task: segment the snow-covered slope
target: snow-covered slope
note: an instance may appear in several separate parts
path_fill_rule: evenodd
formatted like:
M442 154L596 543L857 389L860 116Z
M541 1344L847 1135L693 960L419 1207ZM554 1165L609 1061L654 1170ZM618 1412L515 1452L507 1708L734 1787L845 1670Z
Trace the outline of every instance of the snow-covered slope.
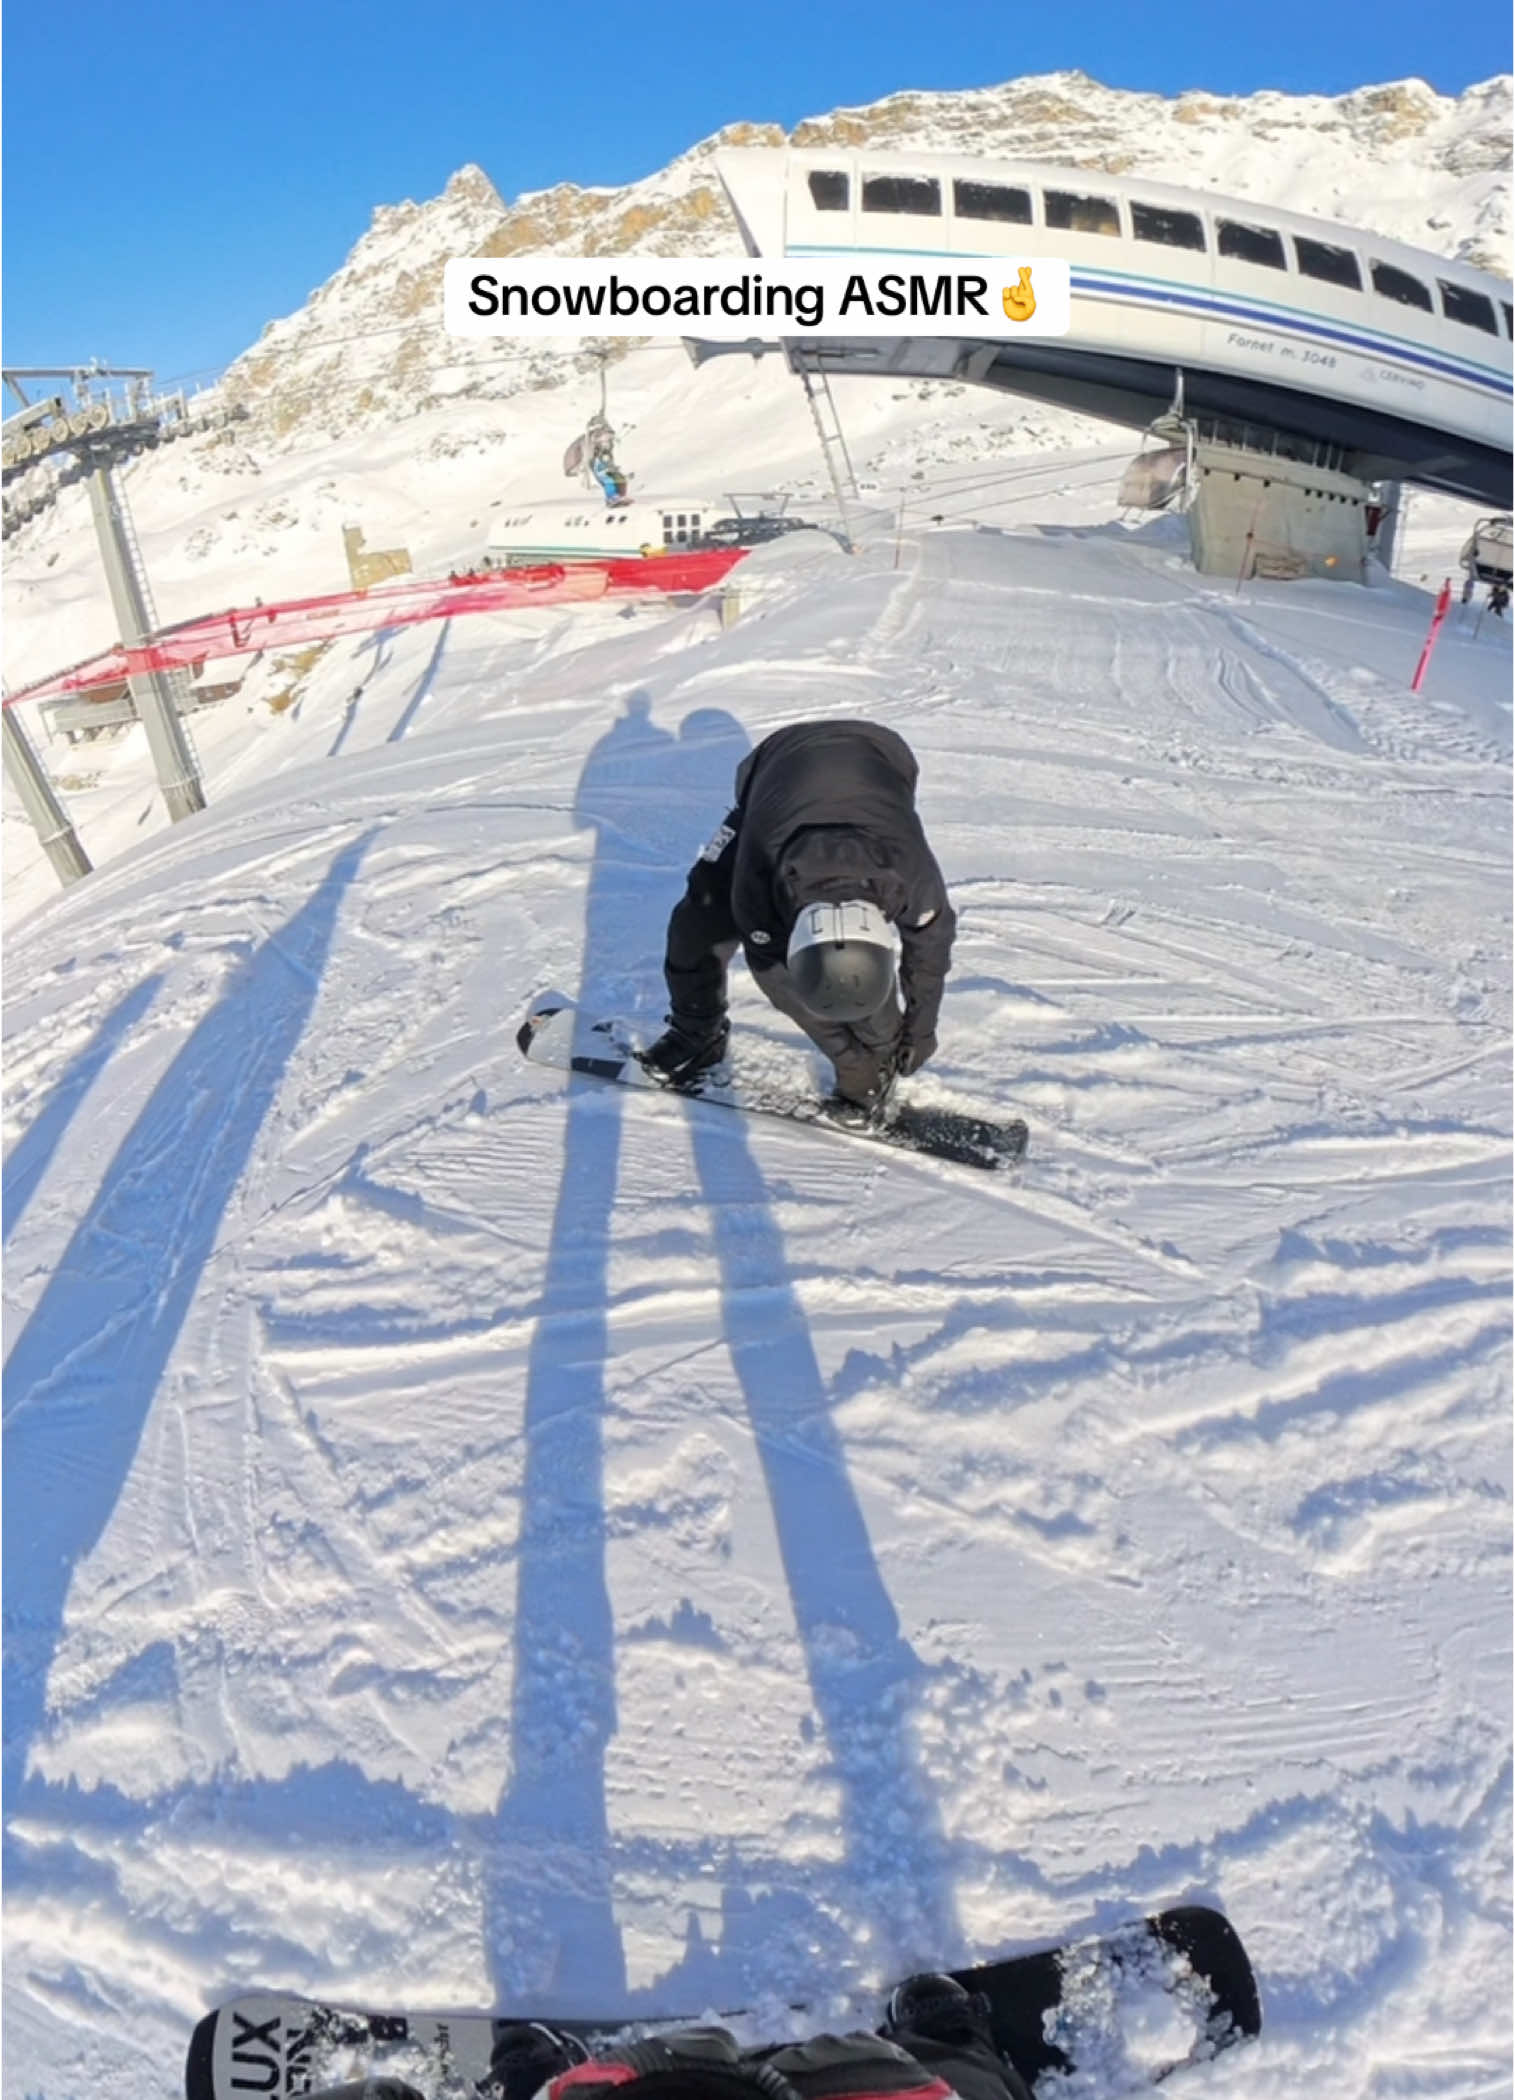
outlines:
M337 1996L611 2009L872 1988L902 1968L1011 1948L1184 1896L1223 1903L1257 1956L1267 2034L1184 2084L1208 2097L1496 2094L1509 2078L1509 649L1502 626L1452 623L1421 700L1404 687L1424 624L1418 591L1205 584L1167 534L1033 522L1012 532L912 529L865 556L770 568L771 593L723 634L710 611L536 616L335 648L211 808L40 909L9 942L6 1023L6 2096L169 2094L191 2021L211 1998L256 1978ZM655 1017L664 916L751 740L810 713L865 714L898 725L921 754L924 816L962 918L939 1055L918 1090L1027 1112L1034 1151L1005 1183L686 1105L561 1086L518 1061L510 1027L545 983ZM803 1073L803 1048L737 975L742 1056Z
M341 527L360 522L371 546L406 545L420 571L439 572L476 558L509 488L554 494L563 488L559 453L599 400L595 381L547 398L524 395L479 410L464 444L447 412L433 411L382 436L355 434L302 455L272 455L223 478L202 463L165 482L146 461L123 476L156 589L160 618L170 622L219 606L347 587ZM853 527L891 552L897 522L1088 523L1113 517L1122 470L1135 448L1132 434L966 386L848 379L833 384L864 493ZM647 489L787 489L798 515L827 516L832 500L802 391L775 363L724 358L692 374L681 350L659 344L640 354L612 400L626 458ZM7 567L6 659L13 685L115 639L89 523L61 504L30 528L25 553ZM33 706L21 707L95 867L168 824L140 727L78 746L49 740ZM280 766L300 745L290 709L305 688L311 650L232 665L246 675L243 690L190 722L212 802L252 766ZM1455 500L1413 495L1397 562L1399 577L1433 590L1456 566L1475 511ZM56 894L57 880L6 780L1 903L7 928ZM370 680L373 645L332 655L349 692ZM1402 675L1412 668L1419 642L1407 643Z

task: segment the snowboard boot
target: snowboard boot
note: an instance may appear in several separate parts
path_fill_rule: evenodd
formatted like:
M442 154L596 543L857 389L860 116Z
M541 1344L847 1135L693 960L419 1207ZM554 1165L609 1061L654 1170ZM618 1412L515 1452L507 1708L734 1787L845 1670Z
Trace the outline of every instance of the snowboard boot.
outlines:
M489 2082L481 2090L491 2100L530 2100L553 2079L589 2058L587 2047L575 2037L561 2033L544 2023L511 2022L498 2025L492 2047Z
M881 1058L854 1055L836 1061L836 1089L829 1106L835 1120L856 1125L884 1121L898 1073L891 1053Z
M688 1085L701 1073L719 1063L726 1053L729 1037L729 1023L725 1013L711 1016L671 1016L668 1028L646 1051L639 1053L639 1060L645 1069L676 1087Z
M891 2038L915 2035L958 2047L978 2042L994 2049L989 2003L983 1992L971 1992L947 1974L921 1973L904 1980L890 1995L881 2032Z

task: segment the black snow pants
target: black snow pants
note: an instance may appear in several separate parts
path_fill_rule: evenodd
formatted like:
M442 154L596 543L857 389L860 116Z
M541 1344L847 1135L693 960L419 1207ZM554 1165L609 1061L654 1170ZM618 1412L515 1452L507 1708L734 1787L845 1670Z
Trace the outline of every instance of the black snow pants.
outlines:
M717 1020L726 1013L726 969L744 939L732 913L731 892L740 811L731 811L716 839L729 832L713 860L708 847L691 869L684 894L670 916L664 971L674 1020L695 1026ZM770 959L749 942L746 955L755 981L769 1001L802 1029L835 1066L837 1090L846 1099L868 1106L879 1098L892 1071L904 1018L894 991L874 1015L854 1024L829 1023L804 1009L782 956Z

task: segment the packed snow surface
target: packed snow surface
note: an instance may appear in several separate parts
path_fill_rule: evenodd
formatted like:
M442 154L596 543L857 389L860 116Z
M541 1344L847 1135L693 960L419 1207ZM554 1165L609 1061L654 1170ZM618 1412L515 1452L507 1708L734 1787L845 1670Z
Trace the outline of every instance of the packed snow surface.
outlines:
M1173 528L1068 523L1025 503L997 530L909 521L849 558L814 542L755 561L742 619L722 630L710 605L533 613L332 645L287 709L218 765L206 814L144 839L11 932L6 985L6 2096L171 2095L191 2023L216 1998L258 1981L339 1999L625 2013L864 1995L906 1970L1018 1950L1186 1898L1221 1904L1256 1958L1265 2037L1171 2085L1219 2100L1503 2093L1510 2077L1509 640L1501 622L1454 616L1420 698L1407 690L1430 602L1410 586L1233 585L1194 575ZM903 731L921 759L921 809L962 922L936 1057L913 1093L1030 1119L1025 1167L992 1177L526 1066L512 1031L544 987L654 1023L665 918L752 742L812 715L867 716ZM824 1070L736 968L736 1056L820 1084Z

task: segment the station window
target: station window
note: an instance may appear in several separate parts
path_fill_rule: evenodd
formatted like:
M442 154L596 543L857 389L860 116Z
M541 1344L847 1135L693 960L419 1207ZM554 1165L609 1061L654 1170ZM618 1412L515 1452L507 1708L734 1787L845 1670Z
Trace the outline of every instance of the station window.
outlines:
M848 174L842 171L812 170L808 177L809 192L815 208L820 211L846 211L850 206L850 183Z
M1031 197L1029 191L1014 187L962 180L954 180L954 211L958 218L1020 224L1032 224Z
M1133 236L1139 240L1203 251L1206 245L1202 222L1196 213L1153 206L1133 200L1131 205Z
M1217 246L1220 255L1259 266L1285 270L1288 266L1281 235L1277 231L1220 218L1217 222Z
M1391 265L1375 260L1370 265L1373 288L1377 293L1398 303L1423 309L1428 312L1435 311L1429 289L1416 277Z
M1120 232L1119 215L1115 203L1108 198L1047 190L1044 194L1045 223L1048 228L1094 234L1118 236Z
M942 208L940 183L935 179L901 176L864 176L862 187L862 207L864 211L919 216L940 216Z
M1499 333L1492 299L1445 280L1438 280L1444 315L1449 319L1481 330L1492 335Z
M1505 319L1505 330L1507 338L1515 337L1515 311L1510 302L1501 301L1500 305Z
M1355 251L1297 235L1294 240L1298 269L1302 275L1354 290L1362 290L1361 276Z

